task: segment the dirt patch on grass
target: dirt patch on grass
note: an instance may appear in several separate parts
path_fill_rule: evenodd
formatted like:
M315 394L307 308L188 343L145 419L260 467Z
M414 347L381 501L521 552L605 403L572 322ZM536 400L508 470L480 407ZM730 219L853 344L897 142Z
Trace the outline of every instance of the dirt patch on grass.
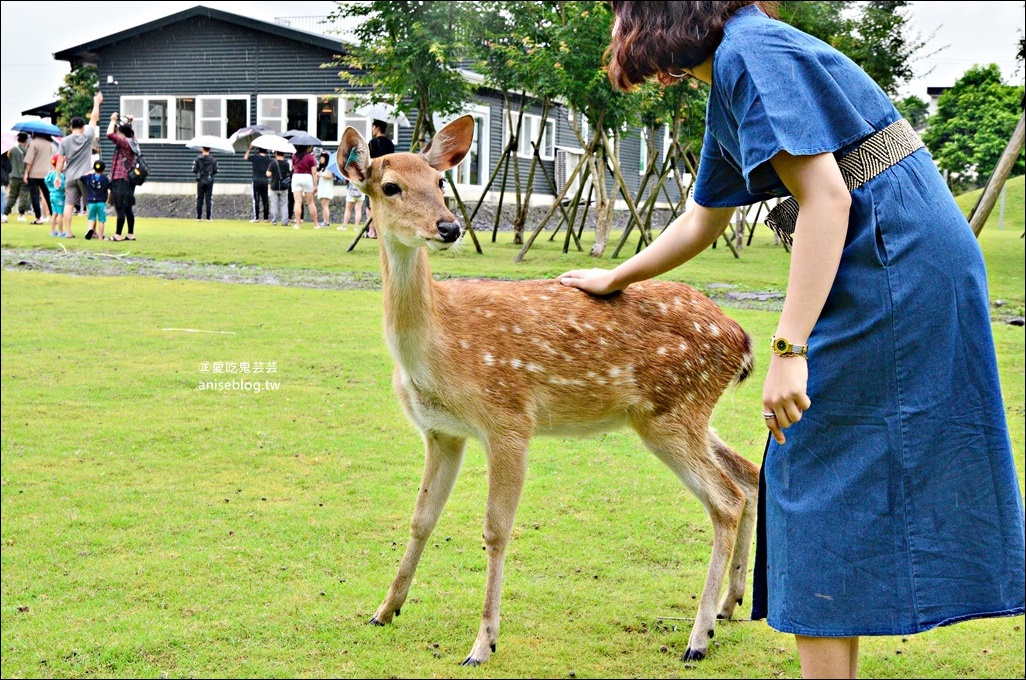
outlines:
M380 276L360 272L329 272L313 270L251 266L230 264L226 265L135 257L128 254L118 256L77 251L2 249L2 264L5 270L39 271L77 276L136 276L243 284L251 284L345 290L371 290L380 288Z

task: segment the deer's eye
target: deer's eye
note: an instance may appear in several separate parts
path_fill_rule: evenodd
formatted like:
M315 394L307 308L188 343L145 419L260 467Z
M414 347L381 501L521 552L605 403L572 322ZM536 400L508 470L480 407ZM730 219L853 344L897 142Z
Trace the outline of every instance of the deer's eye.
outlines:
M445 187L445 179L443 178L439 180L439 188L444 191Z
M389 182L382 185L382 189L383 193L387 196L394 196L400 193L401 189L398 184Z

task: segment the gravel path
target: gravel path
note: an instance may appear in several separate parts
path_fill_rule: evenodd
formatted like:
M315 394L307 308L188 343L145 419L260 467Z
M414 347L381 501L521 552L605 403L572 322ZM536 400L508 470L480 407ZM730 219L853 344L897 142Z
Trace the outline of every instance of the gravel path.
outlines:
M362 272L340 272L238 265L225 265L134 257L128 252L122 255L110 255L80 251L58 251L50 249L2 249L3 269L21 271L29 270L80 276L139 276L239 284L252 284L342 290L380 290L380 275ZM726 307L772 311L781 311L784 293L736 291L733 284L713 283L705 287L704 292L718 304ZM995 322L1023 326L1022 310L1007 309L1001 300L992 305L992 318Z

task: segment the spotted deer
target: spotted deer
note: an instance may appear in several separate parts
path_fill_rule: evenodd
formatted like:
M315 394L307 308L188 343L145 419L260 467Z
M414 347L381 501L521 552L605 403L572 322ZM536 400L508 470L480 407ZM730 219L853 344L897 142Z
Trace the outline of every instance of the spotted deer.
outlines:
M478 635L463 665L483 664L496 649L504 559L525 477L530 439L539 434L588 433L629 426L705 506L714 527L712 557L684 660L704 659L716 618L730 618L742 600L756 516L757 468L720 440L708 425L715 404L730 383L743 381L753 367L749 336L711 301L688 285L661 281L641 282L608 297L596 297L554 281L435 281L431 275L427 251L446 250L461 238L461 227L445 204L441 172L456 166L469 151L474 121L467 115L443 127L421 153L396 153L371 160L365 140L351 127L346 130L337 157L347 159L342 172L370 197L372 218L377 229L381 259L385 337L395 363L393 385L406 415L422 433L427 457L411 523L411 536L395 578L370 624L390 624L406 600L420 558L457 478L468 437L483 441L488 466L488 491L484 527L487 574L483 616ZM730 563L725 597L715 609Z

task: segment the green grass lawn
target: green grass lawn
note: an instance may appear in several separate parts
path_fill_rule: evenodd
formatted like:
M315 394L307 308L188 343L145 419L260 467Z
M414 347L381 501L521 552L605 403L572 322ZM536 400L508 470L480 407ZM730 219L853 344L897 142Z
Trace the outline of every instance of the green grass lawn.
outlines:
M506 564L499 650L483 669L459 668L476 635L484 593L485 564L481 536L486 490L485 460L479 443L470 445L460 480L423 559L402 616L386 629L365 625L384 596L402 554L423 463L422 442L390 390L392 363L382 341L380 292L369 290L334 291L127 277L104 278L3 271L0 275L0 447L0 676L7 677L735 677L799 677L793 640L759 622L721 622L708 659L688 666L680 662L708 562L712 528L701 506L628 431L583 439L537 438ZM38 227L9 222L0 231L3 248L65 248L165 259L377 274L377 243L368 240L346 254L352 232L295 230L243 223L145 219L137 243L97 243L79 239L57 242ZM862 677L1023 677L1023 617L966 623L907 638L865 638ZM543 277L578 266L609 266L540 238L524 263L515 266L508 233L495 245L482 233L484 251L431 256L439 276ZM741 290L782 290L789 259L762 228L738 261L721 245L667 276L702 286L727 282ZM754 462L760 459L766 431L758 415L765 360L750 381L722 398L712 422L723 438ZM1021 487L1024 464L1024 337L1022 328L993 325ZM992 297L1023 307L1023 249L1018 230L987 230L980 239L989 267ZM217 362L250 363L251 373L234 374L263 390L199 388L219 376L201 370ZM763 347L777 322L774 312L727 309Z

